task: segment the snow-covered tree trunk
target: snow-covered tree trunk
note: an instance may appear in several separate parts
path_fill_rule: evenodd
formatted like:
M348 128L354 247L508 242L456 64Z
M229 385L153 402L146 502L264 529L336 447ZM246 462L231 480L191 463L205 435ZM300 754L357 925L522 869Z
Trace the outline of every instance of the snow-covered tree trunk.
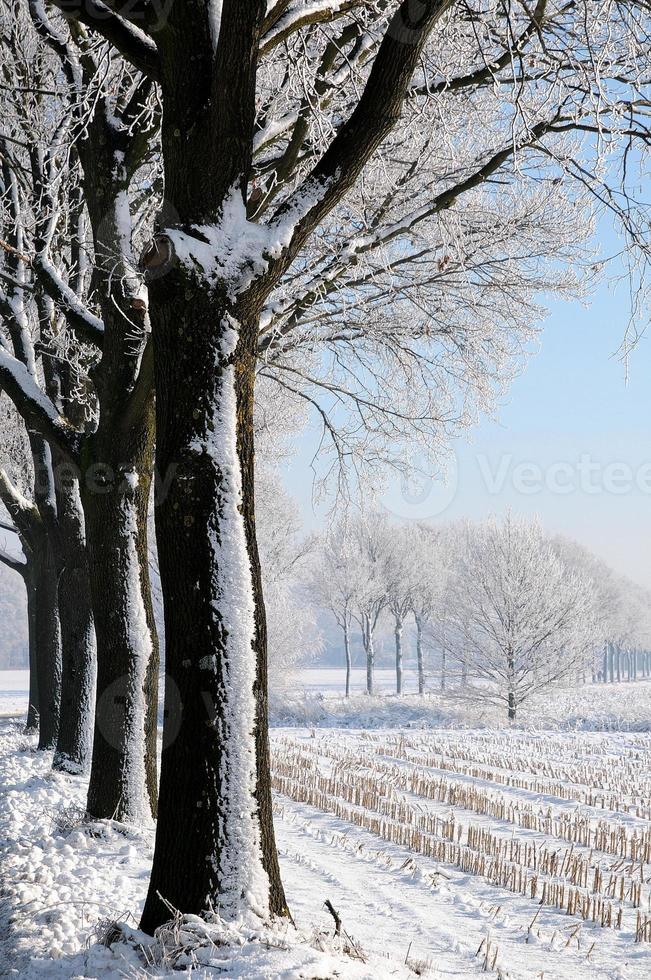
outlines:
M128 446L125 440L112 447L108 440L95 445L95 470L90 462L82 488L97 650L96 706L88 809L91 816L137 823L147 822L156 811L157 790L156 741L157 722L156 713L159 659L148 570L147 517L151 471L149 452L151 430L144 424L138 438Z
M423 634L422 621L420 616L415 616L416 630L416 646L417 664L418 686L418 694L423 696L425 687L423 649Z
M84 519L77 481L66 484L60 479L57 486L57 530L55 542L58 571L58 605L61 630L62 670L62 688L59 729L53 767L64 771L83 772L90 766L91 755L96 672L95 639L85 538Z
M403 628L403 622L400 617L396 617L394 633L395 639L396 685L396 691L398 695L402 694L403 684L403 648L402 644Z
M445 691L446 687L447 679L447 649L445 644L442 649L441 658L441 671L440 686L442 691Z
M363 631L362 629L363 642L366 658L366 691L367 695L373 695L374 689L375 656L374 641L374 631L370 615L365 613L363 616Z
M350 695L350 689L352 662L350 645L349 624L347 616L344 616L343 625L345 659L345 669L346 673L345 686L345 696L347 699Z
M146 304L141 295L142 284L134 269L129 189L135 166L147 142L137 122L140 101L146 98L147 86L134 88L133 99L114 98L108 87L89 124L87 138L79 142L83 189L93 238L97 291L102 313L102 356L92 375L99 411L96 431L86 438L81 457L83 503L97 648L96 708L87 809L93 816L139 823L150 819L157 811L157 707L159 656L149 577L147 526L154 443L153 367L147 342Z
M165 604L166 664L166 709L179 704L175 738L163 746L159 808L154 864L141 927L150 933L169 917L169 906L199 912L214 905L226 919L254 915L263 919L287 911L275 847L271 804L267 702L266 625L254 517L253 393L257 320L227 301L223 295L189 281L179 268L152 284L151 297L156 353L157 427L157 474L173 476L155 512L159 565Z

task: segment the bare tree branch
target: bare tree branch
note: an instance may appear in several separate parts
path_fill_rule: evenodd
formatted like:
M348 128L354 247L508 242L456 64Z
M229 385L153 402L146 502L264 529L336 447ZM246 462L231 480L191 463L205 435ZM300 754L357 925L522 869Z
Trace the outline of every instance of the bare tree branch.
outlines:
M272 222L280 223L295 214L300 215L289 246L263 279L267 286L280 277L314 228L353 185L368 160L400 119L405 95L419 61L424 44L435 25L451 7L454 0L427 0L414 7L409 0L404 0L388 26L363 92L351 116L340 128L330 145L304 182L278 209Z
M68 18L78 21L101 35L112 44L128 61L145 74L154 79L159 80L160 70L158 50L153 40L120 15L112 11L108 5L97 0L52 0L53 4Z
M68 459L76 460L79 454L82 437L57 410L51 401L39 387L27 368L4 347L0 347L0 386L7 394L26 423L28 430L36 431L49 441L53 442Z

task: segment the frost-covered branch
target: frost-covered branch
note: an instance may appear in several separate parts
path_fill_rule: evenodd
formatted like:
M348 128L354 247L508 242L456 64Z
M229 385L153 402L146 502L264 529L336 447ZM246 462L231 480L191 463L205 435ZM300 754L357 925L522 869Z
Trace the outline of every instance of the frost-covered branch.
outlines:
M340 128L324 154L301 186L278 209L273 220L279 223L296 215L296 225L290 244L283 257L274 267L274 277L279 277L315 227L353 185L368 160L400 118L404 97L417 65L425 42L437 22L451 6L452 0L427 0L416 8L409 2L404 2L390 21L362 94L350 117Z
M80 338L101 348L104 337L104 325L102 320L85 307L77 295L65 282L59 274L51 261L45 254L41 253L34 258L33 265L36 275L43 288L56 304Z
M41 389L25 365L11 354L6 348L0 346L0 387L6 391L24 420L28 428L42 435L53 442L69 459L75 460L78 455L82 437L57 410L53 403Z

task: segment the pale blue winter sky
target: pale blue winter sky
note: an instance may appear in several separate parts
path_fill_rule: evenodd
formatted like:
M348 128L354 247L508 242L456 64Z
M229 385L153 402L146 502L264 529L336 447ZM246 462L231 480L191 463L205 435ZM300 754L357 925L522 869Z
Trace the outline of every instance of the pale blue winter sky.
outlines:
M576 303L554 303L544 327L540 352L530 360L525 372L515 381L499 412L499 421L484 420L467 436L453 443L457 464L448 488L435 483L423 487L419 499L404 490L395 478L382 501L389 511L400 518L442 520L464 517L477 518L509 509L540 516L547 530L573 536L623 573L651 588L651 329L630 357L626 382L624 365L618 352L630 314L627 282L622 282L614 289L602 284L587 309ZM301 438L298 457L286 474L287 487L299 502L307 527L319 526L323 516L312 507L310 462L316 447L315 430ZM603 252L616 242L606 240Z

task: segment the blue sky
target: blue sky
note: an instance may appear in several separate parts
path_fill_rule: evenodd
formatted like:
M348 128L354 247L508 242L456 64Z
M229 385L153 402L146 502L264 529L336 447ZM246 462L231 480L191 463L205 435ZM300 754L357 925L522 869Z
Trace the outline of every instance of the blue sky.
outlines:
M515 381L494 420L486 419L453 444L455 460L447 486L429 481L417 488L402 487L398 478L392 480L381 502L397 518L439 521L467 517L475 519L507 510L539 515L546 529L576 538L623 573L651 588L651 335L641 338L628 363L628 381L618 352L629 317L628 283L622 282L614 289L603 283L594 293L588 309L577 303L554 303L544 326L539 353L531 358L523 374ZM318 527L323 517L312 505L312 475L309 465L316 448L316 431L301 437L298 456L286 473L286 484L299 503L307 527Z

